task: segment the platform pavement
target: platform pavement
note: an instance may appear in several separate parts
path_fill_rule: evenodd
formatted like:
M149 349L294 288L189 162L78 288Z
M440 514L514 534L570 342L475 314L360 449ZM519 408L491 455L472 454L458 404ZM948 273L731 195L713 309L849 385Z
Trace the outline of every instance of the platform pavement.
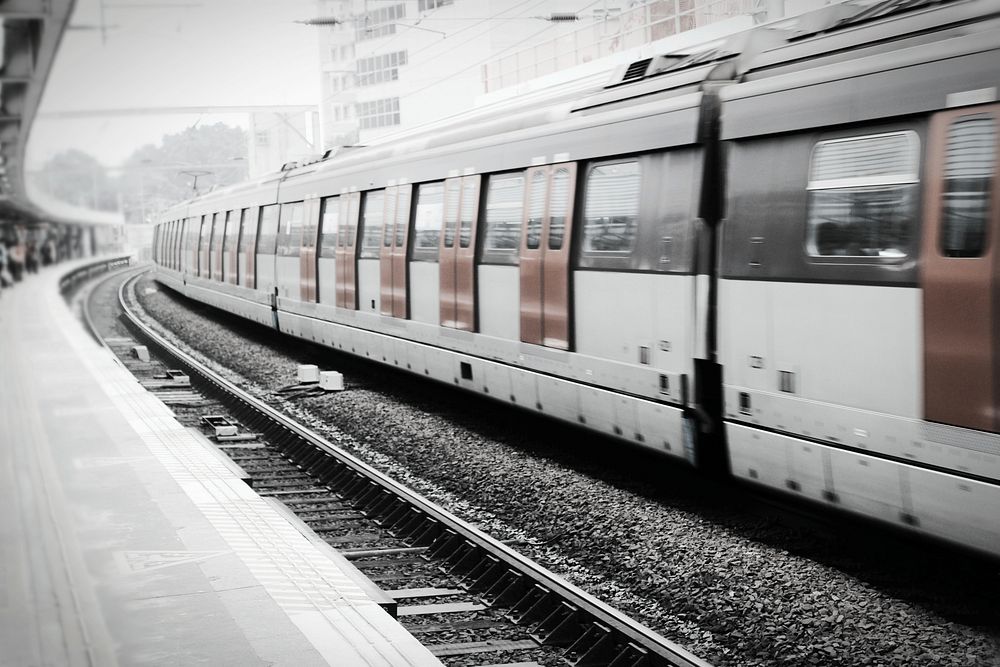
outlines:
M412 665L441 665L438 660L337 568L272 506L244 484L105 350L89 337L58 294L58 280L70 267L58 264L0 294L0 665Z

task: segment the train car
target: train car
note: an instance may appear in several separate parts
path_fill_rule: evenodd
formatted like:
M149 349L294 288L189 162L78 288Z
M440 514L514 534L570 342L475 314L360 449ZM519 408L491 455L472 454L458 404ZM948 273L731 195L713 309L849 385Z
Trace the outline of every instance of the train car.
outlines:
M876 20L882 5L839 19L827 38L813 37L809 29L750 62L739 84L721 91L722 141L726 156L726 206L719 273L719 359L725 370L725 432L733 474L751 481L995 552L1000 549L1000 452L998 398L995 262L991 244L997 236L996 180L1000 28L997 3L959 2L914 9L891 20Z
M995 178L1000 76L1000 8L995 0L956 0L942 3L847 4L736 36L696 52L647 58L622 68L606 85L587 90L569 89L439 125L196 198L166 212L157 238L158 280L186 295L302 338L447 382L761 485L1000 555L998 431L993 239L998 221Z

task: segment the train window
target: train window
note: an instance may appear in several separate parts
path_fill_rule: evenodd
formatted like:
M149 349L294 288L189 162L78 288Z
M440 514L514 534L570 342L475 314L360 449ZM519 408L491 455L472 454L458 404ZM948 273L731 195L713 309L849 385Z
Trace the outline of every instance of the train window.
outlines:
M406 231L409 215L411 192L411 186L402 184L399 188L395 220L395 233L394 246L398 248L405 246Z
M257 237L257 246L256 250L257 254L266 254L271 255L275 254L279 221L279 208L277 204L260 207L259 221Z
M478 183L478 179L472 178L463 179L460 219L459 228L459 241L460 247L465 248L469 247L471 240L473 221L477 203L476 198L476 194Z
M635 160L627 162L607 163L593 166L588 173L583 218L584 227L582 252L586 255L624 257L629 256L632 252L638 232L642 174L639 162Z
M340 198L336 196L332 197L326 197L321 200L321 211L320 215L321 221L320 257L335 257L338 242L340 207Z
M227 211L226 216L225 235L223 243L223 251L228 252L234 249L238 240L238 233L239 227L236 214L236 210Z
M986 244L986 233L990 209L990 197L996 159L996 132L992 116L980 114L958 118L949 127L945 157L940 246L942 254L949 257L978 257L983 254Z
M440 235L442 226L444 206L444 182L423 183L418 187L417 194L416 209L414 220L413 259L417 261L438 261Z
M383 214L383 221L381 237L381 245L386 248L392 247L392 242L394 235L394 207L396 196L396 190L395 186L391 186L386 189L385 194Z
M449 248L454 247L455 234L459 216L459 208L461 187L460 182L456 177L456 179L447 181L445 185L446 190L445 197L444 234L443 243L444 247Z
M302 242L304 219L304 202L299 202L280 205L279 230L277 240L277 256L299 256Z
M494 176L489 179L485 212L485 234L482 263L518 265L524 190L524 173L515 174Z
M551 189L550 196L548 248L554 250L561 249L563 243L566 224L566 217L570 184L569 179L569 170L565 168L557 168L553 174L550 185Z
M546 174L544 170L533 172L531 184L528 216L526 246L529 250L539 248L543 216L545 211L546 195Z
M248 208L241 209L239 232L239 237L237 245L238 252L242 254L247 250L248 246L252 248L255 240L253 225L249 224Z
M212 227L210 243L210 251L215 252L220 248L224 230L224 215L220 213L216 213L212 215Z
M202 215L200 218L199 237L198 248L204 251L208 251L210 247L211 231L211 218L207 215ZM207 270L207 267L202 267L203 270Z
M385 201L384 190L369 192L365 194L363 211L362 215L363 235L360 258L373 259L378 259L383 228L384 206Z
M917 204L919 141L915 132L904 131L817 142L812 155L807 189L809 194L806 250L813 257L833 257L837 256L895 258L905 257L912 244L913 230Z

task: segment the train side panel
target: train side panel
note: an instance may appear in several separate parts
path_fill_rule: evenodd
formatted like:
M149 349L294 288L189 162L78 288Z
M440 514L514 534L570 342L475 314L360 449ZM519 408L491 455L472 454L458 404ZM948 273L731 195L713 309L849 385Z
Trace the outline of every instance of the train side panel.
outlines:
M992 256L971 226L970 217L987 218L981 193L994 188L987 175L996 172L997 139L982 127L997 105L981 104L1000 87L995 64L1000 32L986 30L972 36L943 35L941 39L881 56L785 71L770 78L766 70L722 93L723 136L727 152L727 205L719 286L720 358L724 366L725 424L733 476L993 553L1000 542L1000 524L988 516L1000 503L1000 440L992 414L997 403L987 369L980 394L974 397L969 373L946 361L929 374L929 359L953 359L960 350L935 341L949 325L966 332L975 322L959 316L941 317L950 303L966 299L954 287L929 310L928 293L945 294L929 277L928 260L940 267L933 280L948 284L950 266L959 272L972 245L975 258ZM980 368L992 369L993 331L957 347ZM963 219L950 260L948 235L927 223L942 210L952 210ZM942 116L970 119L944 148L944 131L931 132ZM940 408L944 402L978 401L980 418L965 408ZM983 272L973 292L990 293L994 268ZM762 108L782 108L783 114L760 115Z

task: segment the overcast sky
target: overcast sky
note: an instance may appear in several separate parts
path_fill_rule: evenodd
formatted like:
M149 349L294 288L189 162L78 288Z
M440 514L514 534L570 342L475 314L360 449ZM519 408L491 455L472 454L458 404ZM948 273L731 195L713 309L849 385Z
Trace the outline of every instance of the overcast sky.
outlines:
M104 22L108 27L103 44L100 31L100 1L78 0L70 25L82 28L66 31L44 94L40 116L34 124L28 146L27 169L35 169L55 153L73 147L92 154L108 167L120 164L137 146L157 142L164 133L177 132L195 123L225 122L245 126L245 115L227 116L209 115L111 116L95 119L47 119L44 113L62 111L202 106L316 104L319 92L317 28L293 23L297 19L313 18L317 12L315 0L104 0Z

